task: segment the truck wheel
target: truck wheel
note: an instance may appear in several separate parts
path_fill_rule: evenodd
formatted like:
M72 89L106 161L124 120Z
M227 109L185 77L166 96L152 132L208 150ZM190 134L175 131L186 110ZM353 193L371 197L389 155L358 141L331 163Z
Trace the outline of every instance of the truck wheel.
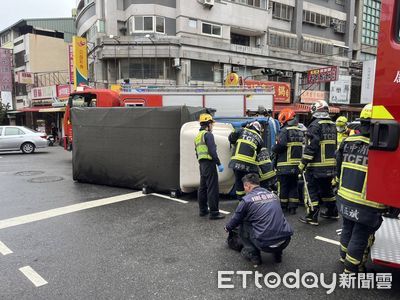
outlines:
M21 145L21 151L25 154L32 154L35 150L35 145L29 142L27 142Z

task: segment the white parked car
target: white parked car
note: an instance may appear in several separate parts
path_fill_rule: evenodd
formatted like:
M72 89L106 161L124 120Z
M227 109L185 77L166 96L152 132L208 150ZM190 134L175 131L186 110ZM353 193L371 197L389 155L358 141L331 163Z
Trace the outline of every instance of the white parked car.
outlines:
M27 154L33 153L37 148L44 148L48 146L46 134L35 131L26 127L20 126L0 126L0 151L21 151Z

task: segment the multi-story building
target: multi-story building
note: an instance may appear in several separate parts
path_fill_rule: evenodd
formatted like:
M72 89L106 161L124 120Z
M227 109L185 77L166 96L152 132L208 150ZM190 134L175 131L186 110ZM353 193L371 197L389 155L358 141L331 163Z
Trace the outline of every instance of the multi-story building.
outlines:
M269 80L291 81L298 96L301 74L307 70L324 66L339 66L341 74L347 74L353 54L354 29L359 23L355 17L355 0L349 0L295 0L162 0L119 0L115 1L103 0L78 0L76 23L78 35L87 37L90 43L89 62L90 68L89 73L92 81L108 84L118 82L129 78L131 82L135 82L160 85L165 84L189 85L204 84L221 84L226 74L233 70L243 77L249 77L255 74L254 69L266 68L278 70L280 72L270 72Z
M21 20L9 27L0 31L0 47L5 48L12 49L13 53L13 76L15 79L13 91L13 107L17 110L25 113L16 115L22 119L18 123L34 127L37 118L42 117L36 114L43 105L51 105L53 101L52 96L44 97L40 99L35 99L32 92L36 87L53 86L57 84L65 84L70 81L69 74L69 44L72 40L72 36L76 34L75 22L73 18L59 18L55 19L25 19ZM12 113L8 117L15 117Z

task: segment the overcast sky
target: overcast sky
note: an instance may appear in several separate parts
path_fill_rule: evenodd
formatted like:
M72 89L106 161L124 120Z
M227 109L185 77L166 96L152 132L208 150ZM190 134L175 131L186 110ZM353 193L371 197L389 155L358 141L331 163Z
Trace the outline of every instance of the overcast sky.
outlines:
M0 0L0 31L9 26L13 24L21 19L32 18L46 18L67 17L71 17L71 9L76 6L76 0Z

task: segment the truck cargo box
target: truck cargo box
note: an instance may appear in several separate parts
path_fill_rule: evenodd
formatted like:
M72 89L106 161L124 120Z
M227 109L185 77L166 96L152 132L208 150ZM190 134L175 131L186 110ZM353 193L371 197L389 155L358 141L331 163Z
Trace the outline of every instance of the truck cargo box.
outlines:
M180 106L174 107L148 108L144 107L130 108L75 108L71 109L74 135L73 140L73 179L82 182L139 189L145 185L156 191L165 191L178 190L180 186L179 180L180 164L180 131L183 124L191 121L198 120L200 114L206 112L204 108Z

